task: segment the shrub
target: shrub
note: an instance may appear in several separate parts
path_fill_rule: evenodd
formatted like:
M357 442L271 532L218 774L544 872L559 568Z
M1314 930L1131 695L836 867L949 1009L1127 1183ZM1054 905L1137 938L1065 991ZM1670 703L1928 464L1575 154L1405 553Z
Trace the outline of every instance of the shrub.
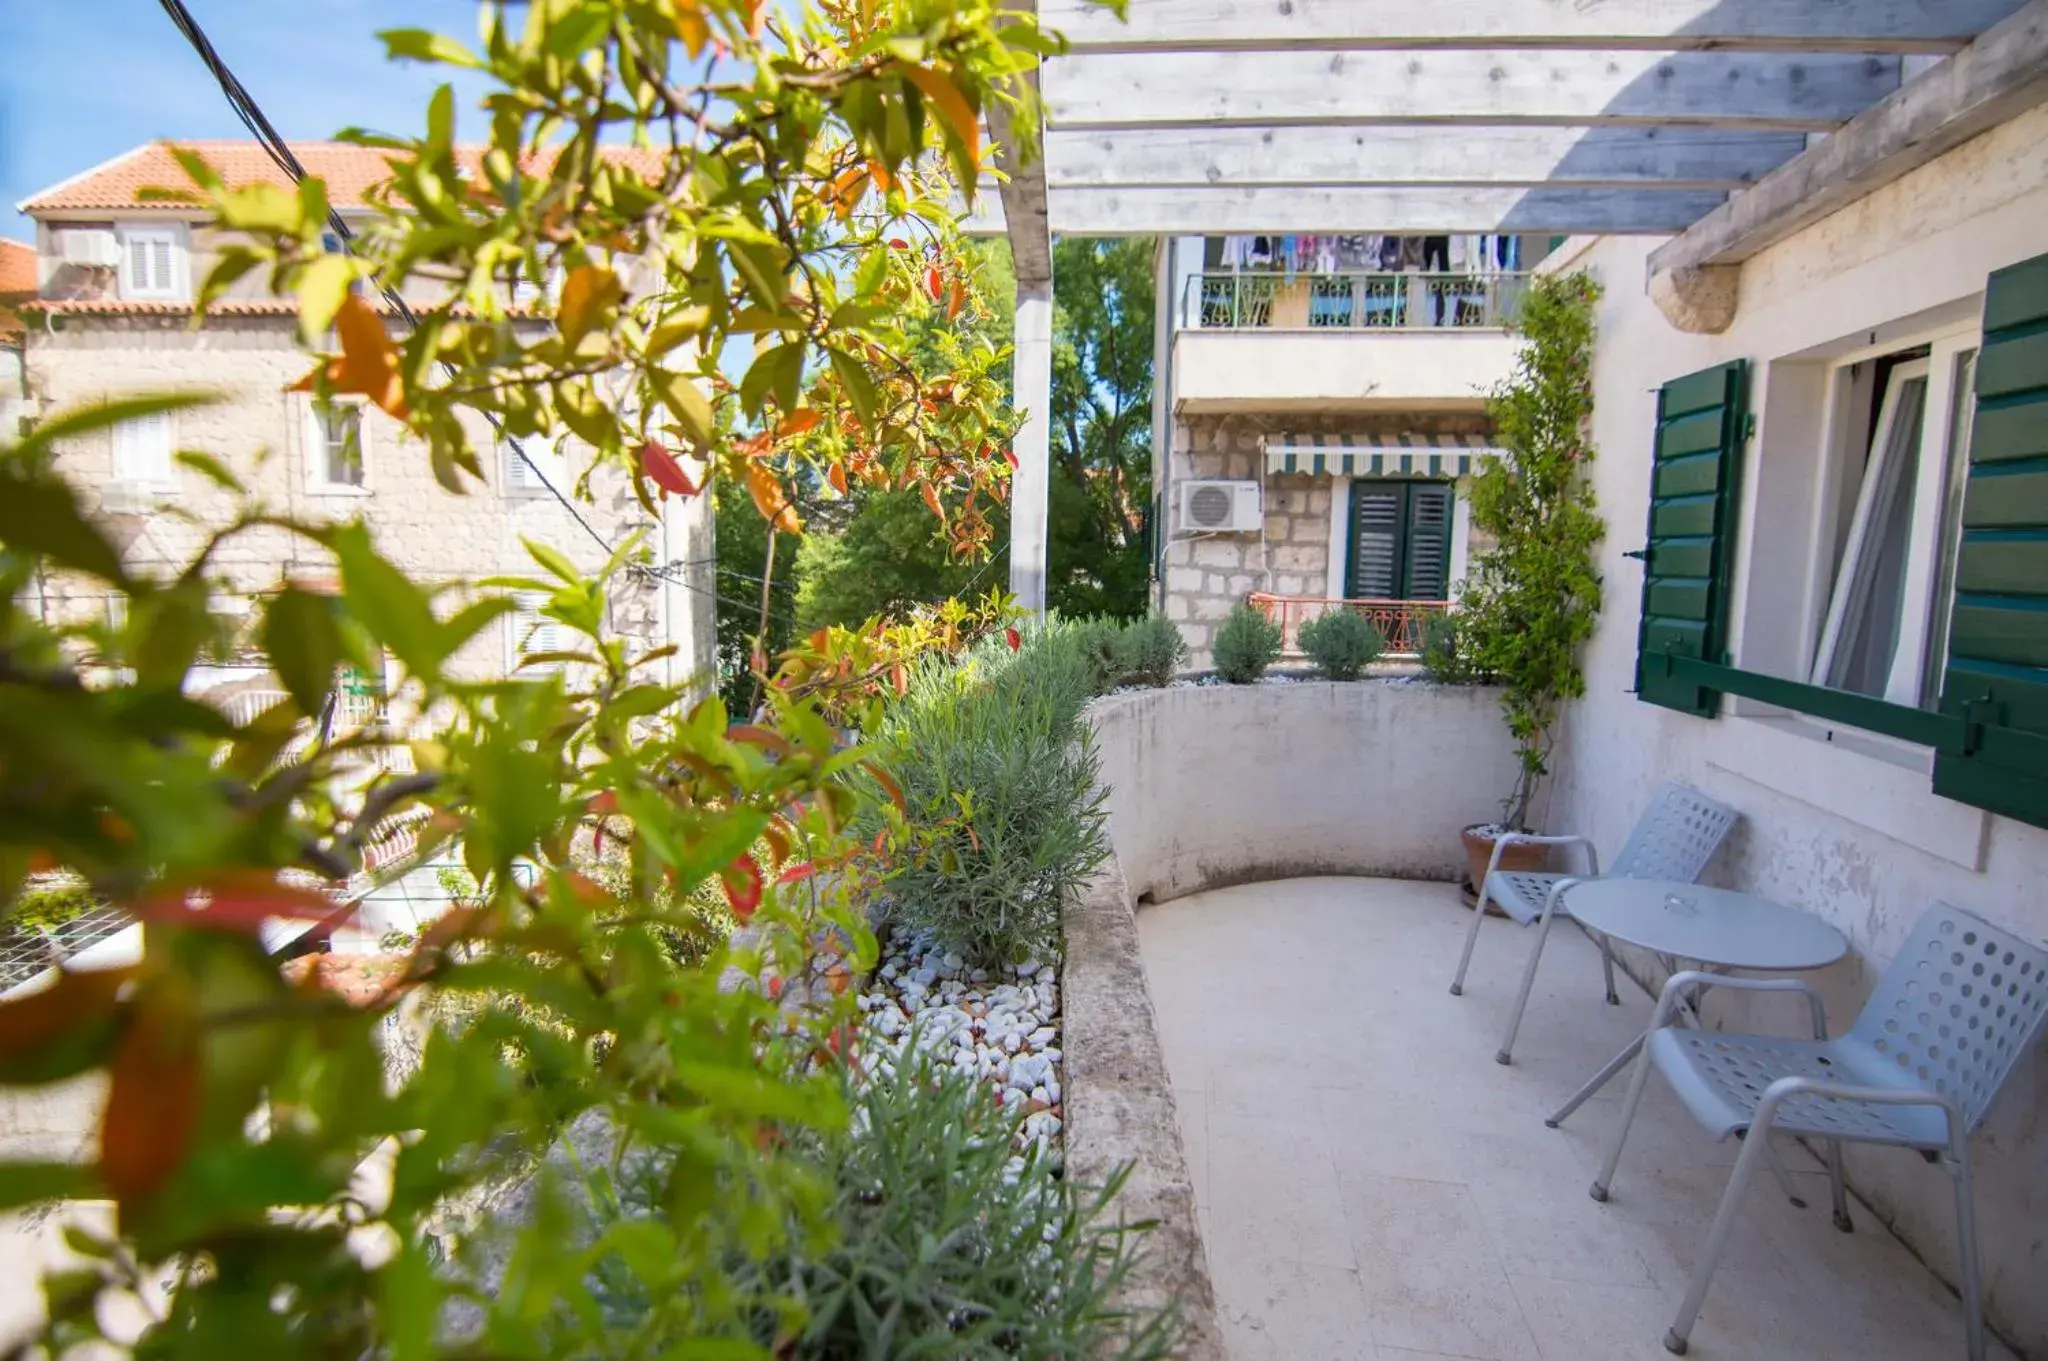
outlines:
M1181 1327L1173 1312L1129 1317L1109 1302L1138 1256L1134 1231L1111 1224L1103 1212L1124 1178L1121 1171L1108 1188L1085 1188L1063 1179L1053 1161L1014 1151L1019 1120L1000 1109L986 1087L948 1065L936 1064L913 1042L893 1062L877 1064L849 1087L850 1126L834 1134L797 1133L788 1151L795 1162L813 1168L827 1195L824 1234L793 1223L783 1249L760 1259L734 1258L734 1284L746 1299L800 1301L809 1312L794 1323L781 1310L760 1309L752 1340L791 1361L888 1361L900 1357L991 1358L1099 1357L1141 1361L1173 1355ZM660 1157L633 1172L621 1198L625 1212L651 1215L672 1190L673 1159ZM606 1311L630 1314L646 1302L614 1295L601 1275L597 1293Z
M1299 633L1301 647L1324 675L1333 680L1345 681L1354 680L1385 650L1385 639L1377 628L1360 614L1348 609L1333 609L1304 624Z
M1097 617L1073 625L1077 646L1091 671L1091 687L1094 694L1106 694L1124 682L1126 669L1124 637L1126 625L1121 621L1107 617Z
M1033 633L1013 655L999 639L977 646L961 664L929 659L914 672L908 692L885 716L876 747L901 791L913 844L891 883L893 917L906 926L928 930L947 947L984 965L1057 952L1061 907L1108 855L1096 752L1080 714L1092 691L1093 672L1082 652L1079 626L1055 624Z
M1460 685L1481 683L1485 677L1454 615L1437 615L1425 619L1422 632L1421 659L1426 674L1437 683Z
M25 889L0 918L0 926L12 926L25 930L52 932L101 905L97 896L83 883L61 880L53 880Z
M1167 686L1187 657L1188 649L1177 625L1162 616L1151 616L1125 625L1116 641L1116 655L1124 682L1135 682L1154 687Z
M1215 670L1225 680L1233 684L1254 683L1281 654L1283 638L1280 626L1251 604L1241 604L1232 610L1218 630L1212 646Z

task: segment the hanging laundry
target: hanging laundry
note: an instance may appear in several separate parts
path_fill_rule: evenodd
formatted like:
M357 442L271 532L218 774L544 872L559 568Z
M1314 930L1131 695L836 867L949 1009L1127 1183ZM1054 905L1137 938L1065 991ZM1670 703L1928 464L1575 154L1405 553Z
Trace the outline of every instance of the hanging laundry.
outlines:
M1315 269L1321 273L1336 273L1339 269L1339 238L1334 236L1321 236L1315 238Z

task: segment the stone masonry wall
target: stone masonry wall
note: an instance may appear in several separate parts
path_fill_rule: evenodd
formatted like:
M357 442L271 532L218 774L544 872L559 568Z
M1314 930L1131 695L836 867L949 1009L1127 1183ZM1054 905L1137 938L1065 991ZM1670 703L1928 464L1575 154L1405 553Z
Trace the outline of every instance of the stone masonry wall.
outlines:
M1175 531L1165 550L1162 609L1180 627L1190 649L1190 666L1199 670L1212 665L1211 644L1217 624L1252 591L1319 598L1328 588L1331 503L1340 481L1328 475L1264 473L1263 441L1270 435L1414 432L1428 435L1484 433L1489 427L1482 414L1399 413L1371 418L1301 415L1209 415L1185 417L1175 421L1171 479L1257 479L1264 482L1264 533L1216 534L1182 537Z
M434 483L425 448L374 407L364 410L366 482L362 488L322 486L310 473L308 398L285 390L310 367L291 318L213 319L195 333L183 318L69 319L29 337L29 381L45 412L122 394L201 390L220 394L219 403L173 413L173 446L219 457L261 500L280 512L318 522L363 517L381 550L423 584L507 574L542 576L521 543L522 537L551 545L585 570L601 567L606 552L545 489L509 486L505 460L480 417L469 430L486 478L464 495L451 494ZM212 527L226 523L233 497L195 471L177 466L173 486L153 514L107 514L102 519L132 567L158 571L184 566ZM324 550L300 536L262 529L239 536L217 554L218 575L231 589L255 593L295 579L331 579L333 567ZM582 516L610 545L652 525L623 478L605 470L593 478L594 503L577 502ZM114 473L113 433L103 431L65 445L59 459L95 511ZM610 625L619 633L652 641L663 629L657 592L649 585L620 582ZM458 666L475 676L503 672L514 645L509 618L488 629L458 657ZM107 608L104 588L95 582L50 582L46 598L71 616Z

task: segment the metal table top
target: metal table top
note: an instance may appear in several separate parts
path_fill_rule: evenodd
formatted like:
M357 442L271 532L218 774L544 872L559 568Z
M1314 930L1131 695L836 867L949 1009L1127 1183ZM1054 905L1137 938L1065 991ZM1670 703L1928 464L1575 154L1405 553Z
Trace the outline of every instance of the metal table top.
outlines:
M1565 890L1570 914L1593 931L1668 956L1724 969L1766 971L1803 971L1831 965L1848 951L1847 939L1839 930L1814 916L1753 895L1677 881L1618 878L1593 879Z

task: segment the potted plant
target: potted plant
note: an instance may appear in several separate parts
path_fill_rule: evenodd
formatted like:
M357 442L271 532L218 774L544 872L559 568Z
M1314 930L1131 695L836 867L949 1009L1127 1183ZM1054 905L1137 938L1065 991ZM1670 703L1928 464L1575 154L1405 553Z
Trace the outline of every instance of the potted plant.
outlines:
M1548 774L1555 726L1565 702L1585 692L1579 653L1596 625L1602 589L1593 553L1605 531L1587 473L1594 451L1588 432L1593 408L1590 374L1598 284L1583 271L1536 279L1522 301L1515 326L1523 339L1513 373L1488 398L1499 454L1471 479L1472 528L1488 544L1474 559L1458 600L1457 646L1475 668L1501 685L1501 709L1518 758L1516 781L1503 800L1500 821L1466 827L1463 836L1475 892L1486 871L1497 837L1529 830L1529 810L1537 785ZM1541 869L1546 848L1512 845L1503 851L1503 868Z

